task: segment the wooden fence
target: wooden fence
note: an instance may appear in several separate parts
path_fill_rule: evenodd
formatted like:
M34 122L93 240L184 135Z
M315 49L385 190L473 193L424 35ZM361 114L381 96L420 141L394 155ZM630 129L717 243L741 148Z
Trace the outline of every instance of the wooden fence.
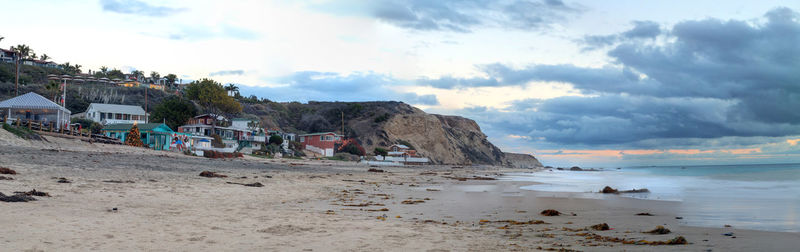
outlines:
M41 121L21 119L13 120L6 117L8 116L4 116L0 118L0 123L6 123L21 128L23 127L35 132L48 133L44 135L49 135L63 137L78 138L85 141L112 144L123 144L119 139L110 137L100 134L93 134L90 132L82 132L70 126L68 130L63 127L58 127L52 122L45 123Z

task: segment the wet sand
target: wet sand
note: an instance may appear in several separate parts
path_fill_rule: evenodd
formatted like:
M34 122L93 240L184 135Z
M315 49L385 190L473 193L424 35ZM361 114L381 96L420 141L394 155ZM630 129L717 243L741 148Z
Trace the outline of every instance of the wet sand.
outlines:
M755 251L792 251L800 234L741 230L734 228L703 228L683 226L675 216L676 202L651 201L617 197L600 200L571 198L563 194L518 190L525 183L496 180L457 180L449 178L493 177L506 172L521 172L495 167L470 167L453 169L449 166L380 168L391 172L375 173L355 163L334 161L270 160L251 157L229 160L214 160L122 146L90 144L74 140L48 138L49 143L30 143L9 139L8 132L0 130L0 165L18 171L13 180L0 180L0 193L35 190L48 192L52 197L37 197L38 201L18 203L0 202L0 247L12 251L142 251L352 251L464 251L562 249L585 251ZM691 244L653 246L587 239L588 234L636 240L661 241L683 236ZM654 235L641 233L657 226L662 225L672 230L672 234ZM600 231L575 231L598 223L606 223L614 230ZM230 176L226 178L205 178L197 175L206 169ZM538 214L545 209L556 209L565 215L547 217ZM510 224L499 220L529 221L540 220L549 224ZM228 183L262 183L265 187L248 187ZM59 177L67 178L72 183L56 183ZM635 216L640 212L649 212L655 216ZM736 238L721 235L732 231Z

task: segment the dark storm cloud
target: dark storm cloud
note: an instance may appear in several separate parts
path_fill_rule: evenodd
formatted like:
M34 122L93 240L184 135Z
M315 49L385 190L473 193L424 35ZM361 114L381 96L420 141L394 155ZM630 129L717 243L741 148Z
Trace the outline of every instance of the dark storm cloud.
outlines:
M476 27L487 26L496 26L520 29L529 29L533 30L548 27L555 23L563 22L568 16L580 12L577 8L571 7L558 0L535 1L529 0L497 1L474 0L462 1L395 0L372 2L372 15L380 20L403 28L426 31L433 30L464 32L469 32Z
M632 30L615 35L618 44L608 52L615 65L601 68L588 68L571 65L534 65L518 69L499 64L480 66L487 78L458 79L449 77L419 80L419 84L442 88L459 88L485 86L518 86L533 81L566 82L589 97L562 97L546 100L530 100L516 101L502 111L489 109L484 111L464 110L459 112L480 118L479 123L496 132L525 136L532 141L546 141L552 143L576 145L644 145L674 139L717 139L725 137L777 137L800 134L800 42L800 24L797 13L789 9L780 8L768 12L762 22L710 19L680 22L667 31L663 31L654 23L640 22ZM670 42L658 44L643 40L661 34L667 34Z
M114 12L119 13L155 17L161 17L173 15L186 10L185 8L173 8L169 7L152 5L138 0L101 0L100 3L104 11Z

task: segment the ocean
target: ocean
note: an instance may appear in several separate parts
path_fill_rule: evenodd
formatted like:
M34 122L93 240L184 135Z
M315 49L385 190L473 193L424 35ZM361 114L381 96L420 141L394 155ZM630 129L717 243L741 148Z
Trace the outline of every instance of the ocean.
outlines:
M620 190L647 188L651 193L620 194L621 197L630 197L649 200L679 201L678 215L684 218L682 222L689 226L719 227L730 225L739 228L770 231L791 232L800 232L800 164L759 164L755 165L670 166L630 167L607 169L596 171L562 171L554 169L535 173L520 173L508 174L504 179L518 181L532 181L542 183L523 187L520 189L550 192L571 192L569 197L592 198L620 197L616 195L607 195L596 193L607 185Z

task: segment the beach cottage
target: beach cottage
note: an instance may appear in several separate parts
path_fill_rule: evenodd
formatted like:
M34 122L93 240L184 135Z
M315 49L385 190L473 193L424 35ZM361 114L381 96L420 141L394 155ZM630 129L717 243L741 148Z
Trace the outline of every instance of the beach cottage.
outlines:
M161 123L145 123L143 124L137 124L140 134L141 139L144 145L156 150L168 150L173 139L174 131L165 124ZM124 143L128 134L134 124L111 124L106 126L102 129L103 135L119 139Z
M58 129L69 124L71 111L38 94L31 92L26 94L19 96L0 102L0 118L8 118L9 122L18 120L27 121L35 121L47 126L51 124Z
M114 104L91 103L84 114L84 118L106 125L113 124L122 124L145 123L147 115L142 107L138 106Z
M335 144L342 142L342 137L344 136L331 132L324 132L320 133L302 134L298 136L301 143L304 149L317 153L323 156L329 157L334 155Z

